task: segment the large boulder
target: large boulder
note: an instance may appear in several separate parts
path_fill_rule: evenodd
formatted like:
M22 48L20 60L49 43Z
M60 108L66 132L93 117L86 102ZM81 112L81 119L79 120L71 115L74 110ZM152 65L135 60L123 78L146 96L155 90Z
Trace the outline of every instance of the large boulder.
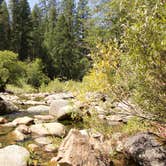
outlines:
M59 149L57 157L52 159L51 162L54 163L54 162L60 166L65 166L63 165L70 166L78 166L76 165L85 166L110 166L110 164L109 157L104 155L104 152L102 147L103 141L102 143L98 140L93 138L93 140L86 131L79 131L75 129L71 129L69 133L62 143Z
M62 120L71 119L71 115L74 113L77 113L76 109L77 111L77 109L72 106L69 102L69 101L61 99L62 100L56 100L52 102L49 110L49 114L55 116L57 120Z
M39 106L33 106L28 108L27 111L33 113L37 113L48 112L49 110L49 106L41 105L37 105Z
M2 115L15 112L18 111L18 107L17 107L13 104L4 100L4 99L0 97L0 115Z
M166 144L157 136L155 134L146 132L147 133L137 133L136 135L129 137L126 141L124 145L125 150L128 156L136 162L136 164L143 166L165 166L166 164Z
M0 165L3 166L27 166L27 163L29 159L30 155L30 153L23 147L16 145L11 145L9 146L8 146L2 149L0 149Z
M32 125L30 128L32 133L42 136L54 136L63 137L65 134L65 126L60 123L55 122L53 123L45 123Z

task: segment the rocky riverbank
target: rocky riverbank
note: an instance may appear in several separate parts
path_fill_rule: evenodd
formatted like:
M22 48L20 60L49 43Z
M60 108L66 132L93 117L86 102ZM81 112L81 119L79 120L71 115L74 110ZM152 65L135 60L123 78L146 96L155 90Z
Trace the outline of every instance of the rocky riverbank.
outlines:
M71 93L52 93L16 94L0 93L0 147L0 165L5 166L16 166L37 165L41 166L48 165L69 165L74 166L78 165L83 166L123 166L130 165L159 166L166 166L166 149L165 124L161 125L157 124L157 126L162 127L163 133L158 134L154 129L149 128L136 133L126 134L115 129L120 128L124 125L128 124L135 116L135 113L126 102L112 102L109 97L103 94L87 94L87 98L86 101L80 101ZM100 125L96 127L94 121L94 126L85 126L84 117L87 117L87 121L92 119L93 116L95 116ZM101 124L107 126L107 130L110 129L108 133L104 134L97 129ZM144 116L139 113L140 116Z

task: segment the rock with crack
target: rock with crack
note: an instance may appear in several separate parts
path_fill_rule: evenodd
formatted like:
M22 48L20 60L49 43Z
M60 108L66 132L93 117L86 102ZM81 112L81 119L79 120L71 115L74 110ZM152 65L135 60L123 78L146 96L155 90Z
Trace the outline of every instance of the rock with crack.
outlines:
M125 150L129 157L133 159L136 163L137 164L143 166L165 166L166 164L166 144L157 136L155 134L146 132L147 133L137 133L136 135L129 137L126 141L124 146Z
M28 161L30 157L30 152L29 154L28 150L23 147L16 145L11 145L9 146L8 146L2 149L0 149L0 166L27 166Z
M101 142L99 140L95 141L94 137L92 140L88 133L84 131L80 131L75 129L71 129L69 133L62 143L59 149L59 151L57 157L52 159L51 162L54 163L54 162L58 164L60 166L65 166L63 165L70 166L77 166L75 165L84 166L109 166L110 164L109 157L105 155L103 151Z
M18 111L18 107L13 104L13 103L6 101L2 98L0 96L0 115L3 115L11 113Z
M54 136L63 137L65 134L65 126L60 123L55 122L53 123L45 123L32 125L30 128L32 133L42 136Z

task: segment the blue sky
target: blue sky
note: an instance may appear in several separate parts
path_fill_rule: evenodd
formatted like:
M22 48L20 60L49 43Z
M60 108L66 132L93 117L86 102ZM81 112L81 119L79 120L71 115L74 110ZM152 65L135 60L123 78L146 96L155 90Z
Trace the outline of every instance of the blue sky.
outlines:
M38 0L28 0L31 7L32 9L33 7L37 2L38 4Z
M37 3L38 3L39 0L28 0L31 8L33 8L33 6ZM7 2L8 4L10 0L6 0Z

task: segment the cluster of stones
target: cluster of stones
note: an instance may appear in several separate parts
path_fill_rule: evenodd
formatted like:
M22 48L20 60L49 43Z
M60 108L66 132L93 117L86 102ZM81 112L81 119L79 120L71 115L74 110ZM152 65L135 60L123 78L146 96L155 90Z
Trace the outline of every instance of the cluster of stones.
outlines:
M42 146L45 152L56 152L58 155L51 159L51 164L56 166L57 164L60 166L67 165L76 166L74 165L87 166L110 166L111 164L110 153L119 152L126 154L128 158L133 160L137 165L150 166L166 166L166 149L164 141L160 140L157 136L151 133L137 133L136 135L126 138L120 133L114 133L109 139L105 139L103 135L92 130L83 130L71 129L68 134L66 128L60 121L62 120L71 119L74 112L78 116L82 117L82 109L87 110L87 113L91 114L93 109L97 111L99 119L108 121L108 125L116 125L120 123L126 123L132 117L115 114L113 110L106 111L102 105L109 102L106 96L99 95L94 97L92 101L90 98L94 95L87 94L87 98L91 101L90 104L77 102L71 93L63 93L55 94L41 93L39 94L29 94L26 96L28 100L21 101L17 96L11 97L9 95L5 94L4 98L0 96L0 114L3 115L8 113L21 112L25 111L29 113L34 113L33 117L26 116L20 117L8 122L8 118L0 117L0 127L13 127L14 129L11 133L16 141L23 141L29 138L33 138L34 142L28 145L27 149L21 146L15 145L9 145L0 149L0 165L9 166L27 166L30 155L29 151L35 151ZM129 108L121 103L115 103L116 111L130 111ZM58 137L62 138L65 137L60 146L60 147L54 144L52 137ZM19 110L13 103L20 105L31 105L27 110ZM36 98L44 98L43 101L35 101ZM99 98L101 102L95 99Z

